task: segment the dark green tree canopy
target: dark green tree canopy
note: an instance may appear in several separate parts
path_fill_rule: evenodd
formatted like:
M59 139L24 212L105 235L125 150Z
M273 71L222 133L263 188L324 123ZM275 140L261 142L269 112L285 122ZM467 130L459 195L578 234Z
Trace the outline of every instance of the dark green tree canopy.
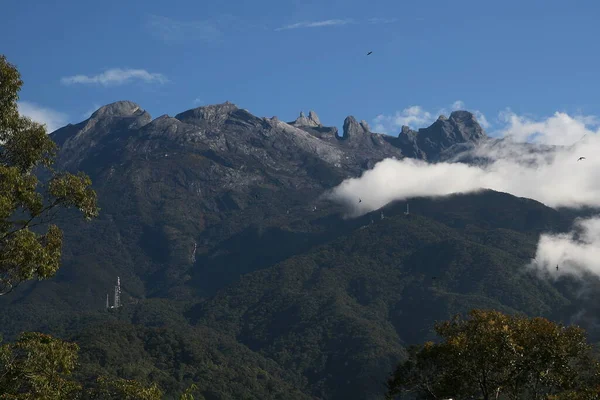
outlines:
M598 362L593 358L583 330L574 326L566 327L543 318L531 318L509 315L496 311L473 310L466 319L456 317L452 320L437 324L435 330L443 340L437 344L430 342L411 349L408 360L399 366L388 383L388 398L392 399L399 394L412 393L419 399L471 398L478 399L592 399L600 396L600 370Z
M75 207L80 210L84 218L89 220L97 216L99 210L96 203L96 193L91 188L91 179L83 173L73 174L55 171L52 167L56 153L57 146L48 136L45 126L19 115L17 106L18 94L22 85L19 72L4 56L0 56L0 295L8 293L21 282L33 279L44 279L54 276L60 265L62 242L62 232L59 227L51 223L60 209ZM50 177L42 183L34 173L45 169Z

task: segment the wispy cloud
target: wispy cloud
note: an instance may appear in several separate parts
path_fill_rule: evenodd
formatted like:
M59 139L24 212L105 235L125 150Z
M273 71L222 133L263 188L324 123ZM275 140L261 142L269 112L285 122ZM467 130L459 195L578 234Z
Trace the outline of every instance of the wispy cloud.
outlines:
M194 105L200 105L202 103L202 99L198 97L194 99L193 104Z
M82 114L83 119L87 119L91 117L91 115L101 107L100 105L94 104L92 107Z
M428 126L436 120L439 115L449 115L447 108L442 108L435 112L427 111L422 106L414 105L390 115L380 114L373 119L373 131L389 134L397 134L403 125L409 126L412 130ZM472 111L480 125L486 130L491 126L484 114L477 110ZM450 107L451 111L462 110L466 109L464 101L456 100Z
M50 133L67 124L68 120L68 116L65 114L49 108L43 107L34 103L25 101L21 101L17 103L20 115L28 117L34 121L46 125L48 133Z
M147 17L146 25L152 35L161 40L167 43L172 43L197 40L207 42L212 42L220 40L222 36L222 32L219 28L219 20L207 20L185 21L178 20L163 16L151 15ZM232 17L229 16L228 21Z
M277 31L304 28L311 28L331 26L347 25L355 22L351 19L327 19L329 20L313 21L308 21L300 22L288 25L275 29Z
M349 18L344 19L331 19L315 21L305 21L283 26L274 30L277 31L305 28L316 28L320 27L341 26L351 24L356 24L362 22ZM388 18L372 17L363 21L363 23L372 24L388 24L397 22L399 20L396 18Z
M394 23L399 21L398 18L384 18L375 17L367 19L369 20L366 21L371 24L387 24Z
M465 103L459 99L452 104L452 109L453 111L458 110L464 110L465 108Z
M420 107L415 105L396 112L394 115L385 115L381 114L374 118L373 123L373 130L377 132L392 134L399 131L402 126L408 126L414 129L431 124L436 118L429 112Z
M90 76L86 75L77 75L61 78L61 82L66 85L77 84L99 84L105 86L113 86L125 84L135 80L142 81L148 83L165 83L169 81L165 76L159 73L151 73L143 69L126 69L114 68L105 71L97 75Z

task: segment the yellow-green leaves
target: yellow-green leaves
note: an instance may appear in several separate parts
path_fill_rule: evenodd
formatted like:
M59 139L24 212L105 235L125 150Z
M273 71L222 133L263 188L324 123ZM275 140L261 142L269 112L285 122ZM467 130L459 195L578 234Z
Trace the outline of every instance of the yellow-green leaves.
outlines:
M83 214L86 219L89 220L97 216L99 210L96 205L96 193L90 188L91 180L86 174L80 172L76 175L65 173L55 175L50 181L48 188L48 193L61 205L65 207L77 207Z
M9 131L14 120L18 118L18 111L17 106L18 94L23 82L21 81L19 73L15 66L7 62L6 57L0 54L0 141L1 143L4 139L3 135Z
M80 384L68 378L76 366L78 348L76 344L68 343L41 333L24 333L16 343L0 345L0 399L23 400L47 400L76 399L81 389Z
M34 332L22 333L17 343L0 345L0 400L85 400L89 399L102 400L162 400L162 393L156 385L144 386L136 381L118 378L100 377L92 387L86 387L70 377L77 365L79 346L74 343L69 343L45 334Z
M8 293L21 282L32 279L45 279L53 276L59 268L61 255L62 233L58 226L48 224L56 217L59 210L65 208L77 208L86 220L96 217L99 210L96 203L96 193L91 187L91 179L85 174L58 173L50 168L56 155L57 146L47 134L45 127L24 117L19 116L17 107L18 93L22 84L18 70L7 61L4 56L0 56L0 295ZM42 183L34 173L37 167L45 167L46 179Z
M118 378L99 377L97 381L97 387L88 391L87 398L98 400L161 400L163 395L162 391L154 384L148 387L145 386L134 380L129 380Z

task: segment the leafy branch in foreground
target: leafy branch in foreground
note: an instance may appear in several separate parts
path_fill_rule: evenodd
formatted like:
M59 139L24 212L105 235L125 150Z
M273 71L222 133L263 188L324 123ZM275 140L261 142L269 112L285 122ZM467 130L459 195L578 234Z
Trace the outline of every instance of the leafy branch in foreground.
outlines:
M55 171L52 167L56 154L57 146L48 135L45 126L19 115L17 106L18 94L23 83L17 69L0 55L0 295L8 293L21 282L33 279L46 279L54 276L59 268L62 248L62 231L57 225L51 224L60 209L76 207L87 221L98 215L99 210L96 203L96 193L91 187L91 179L83 173L73 174ZM47 172L50 177L44 182L40 182L35 172ZM45 226L46 232L39 233Z

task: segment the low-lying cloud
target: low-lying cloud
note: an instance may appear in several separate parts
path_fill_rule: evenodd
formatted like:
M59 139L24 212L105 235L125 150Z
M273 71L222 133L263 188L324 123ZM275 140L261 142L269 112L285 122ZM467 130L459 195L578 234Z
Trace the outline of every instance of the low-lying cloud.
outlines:
M537 200L551 207L600 207L600 156L600 133L598 119L587 116L573 116L560 112L542 120L534 120L506 111L499 117L506 125L495 131L495 135L504 139L490 141L475 148L470 155L486 158L489 162L483 165L470 165L453 162L431 164L415 159L387 159L380 162L360 177L346 180L325 196L346 205L350 217L358 216L377 209L393 201L419 196L430 197L490 189ZM559 271L580 276L585 270L600 275L600 216L589 219L578 220L573 232L557 235L543 234L538 245L535 267L548 271L555 270L557 264L562 266ZM417 107L406 109L397 119L403 119L402 123L427 120L430 114ZM462 108L462 104L456 102L455 107Z
M564 275L573 275L580 278L584 277L586 272L600 276L600 215L592 218L576 220L572 232L557 234L542 234L539 240L535 258L530 265L543 272L545 276L551 277L556 279Z
M129 83L135 80L142 81L148 83L165 83L169 81L163 74L157 73L151 73L143 69L129 69L113 68L96 75L91 76L85 75L77 75L61 78L61 82L66 85L79 84L98 84L104 86L114 86Z

